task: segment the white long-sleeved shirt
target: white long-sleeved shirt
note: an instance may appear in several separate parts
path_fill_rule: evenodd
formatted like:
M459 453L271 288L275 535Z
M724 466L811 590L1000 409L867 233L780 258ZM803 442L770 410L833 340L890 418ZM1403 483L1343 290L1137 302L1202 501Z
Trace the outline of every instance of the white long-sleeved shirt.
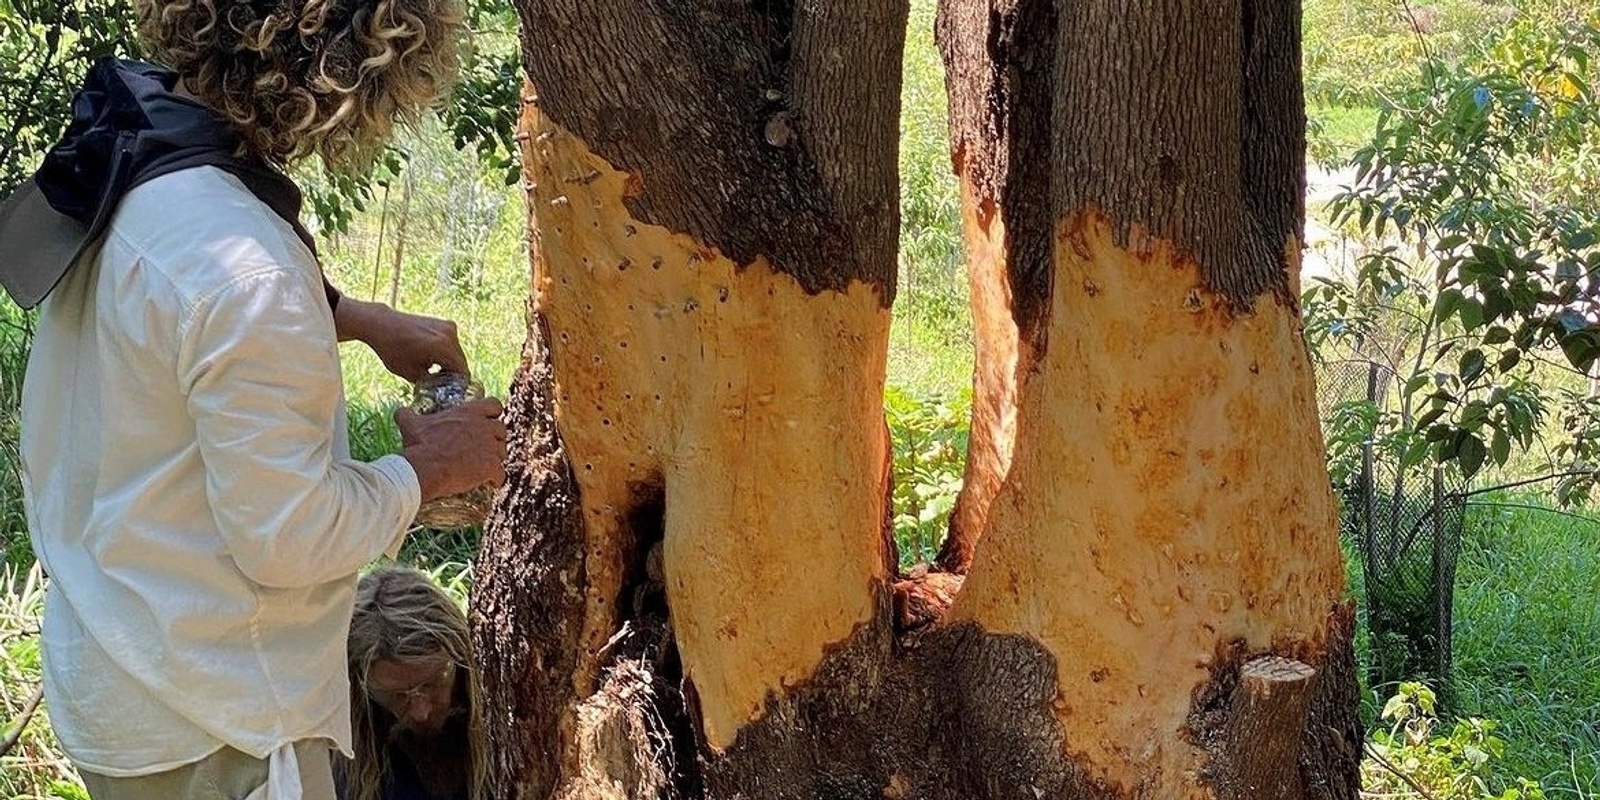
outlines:
M21 448L25 502L33 545L51 578L43 624L46 697L54 730L67 753L84 769L111 776L149 775L201 759L225 744L264 759L296 740L327 738L348 754L350 735L345 645L358 568L399 544L419 505L419 485L410 464L397 455L364 464L350 459L335 326L315 259L287 225L232 176L204 166L166 175L134 189L123 200L97 254L85 257L43 304L23 387Z

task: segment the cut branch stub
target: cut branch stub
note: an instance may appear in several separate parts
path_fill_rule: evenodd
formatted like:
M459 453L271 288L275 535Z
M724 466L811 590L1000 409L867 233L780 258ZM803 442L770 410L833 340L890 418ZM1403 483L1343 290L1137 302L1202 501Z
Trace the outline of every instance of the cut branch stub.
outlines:
M1278 656L1266 656L1250 660L1242 666L1222 744L1224 752L1215 777L1218 800L1287 800L1303 796L1298 762L1315 688L1316 670L1303 662Z

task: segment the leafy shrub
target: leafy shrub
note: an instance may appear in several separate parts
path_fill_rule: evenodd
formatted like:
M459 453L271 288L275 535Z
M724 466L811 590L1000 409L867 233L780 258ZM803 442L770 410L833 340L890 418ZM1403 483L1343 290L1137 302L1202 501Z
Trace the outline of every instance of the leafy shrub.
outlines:
M0 565L27 565L32 559L22 501L19 446L21 388L31 336L31 317L7 301L0 301L0 551Z
M1536 5L1525 0L1516 4L1486 0L1439 0L1410 4L1386 0L1347 0L1304 4L1303 49L1306 97L1315 105L1374 106L1384 98L1398 97L1416 85L1420 72L1417 66L1432 58L1453 64L1470 62L1482 41L1520 12L1516 6Z
M893 446L893 518L896 540L903 566L932 561L937 554L946 532L949 516L961 488L968 445L970 394L963 394L953 401L917 396L892 385L885 394L885 409Z
M1537 782L1523 778L1505 779L1494 774L1494 764L1506 755L1506 743L1494 733L1498 725L1492 720L1469 718L1456 721L1447 732L1442 730L1436 714L1435 693L1422 683L1408 682L1385 705L1380 716L1391 723L1388 728L1374 732L1368 747L1369 758L1363 766L1364 795L1416 800L1543 800L1545 792Z
M1329 206L1337 224L1358 230L1368 250L1353 281L1320 280L1306 293L1307 333L1314 346L1378 366L1390 378L1398 413L1379 419L1372 435L1387 441L1406 469L1430 461L1456 464L1467 477L1533 448L1557 397L1542 386L1534 370L1565 370L1583 376L1600 357L1600 329L1592 300L1600 271L1600 205L1600 139L1596 135L1600 104L1588 87L1596 72L1589 57L1600 44L1600 31L1583 23L1542 29L1527 21L1508 27L1467 69L1438 59L1428 62L1426 85L1383 107L1372 140L1355 155L1356 183ZM1559 487L1563 500L1578 501L1592 488L1600 440L1592 435L1599 409L1591 396L1568 395L1559 415L1568 432L1541 470L1566 479ZM1370 420L1346 414L1343 422L1366 425Z
M70 100L88 66L99 56L129 54L134 50L131 3L126 0L9 0L0 3L0 72L0 197L28 177L66 125Z

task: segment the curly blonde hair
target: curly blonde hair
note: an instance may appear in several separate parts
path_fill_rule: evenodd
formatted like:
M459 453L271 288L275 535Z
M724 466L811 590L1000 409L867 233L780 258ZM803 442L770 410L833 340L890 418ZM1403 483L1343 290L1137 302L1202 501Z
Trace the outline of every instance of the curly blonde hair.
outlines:
M446 94L454 82L466 29L458 0L135 0L139 31L151 57L180 75L185 88L223 117L241 138L243 149L281 167L316 153L330 169L348 171L370 165L398 123L409 123Z

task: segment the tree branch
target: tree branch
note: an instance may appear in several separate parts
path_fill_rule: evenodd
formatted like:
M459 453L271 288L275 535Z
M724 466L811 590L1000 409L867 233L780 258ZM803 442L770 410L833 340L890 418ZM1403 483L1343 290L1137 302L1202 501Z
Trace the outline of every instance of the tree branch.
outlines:
M1497 508L1512 508L1550 513L1594 524L1600 524L1600 518L1591 517L1562 509L1523 503L1511 503L1478 501L1466 505Z
M1549 367L1565 371L1577 376L1587 378L1593 377L1588 372L1575 368L1569 363L1562 362L1532 351L1525 351L1525 357Z
M1525 479L1464 492L1457 492L1456 496L1463 498L1486 493L1519 487L1552 480L1556 480L1567 477L1575 477L1592 474L1590 471L1574 470Z
M1363 746L1366 753L1388 771L1399 778L1415 791L1427 800L1441 800L1438 796L1429 791L1414 779L1402 771L1390 761L1382 755L1369 743L1365 743Z
M43 699L43 682L35 686L34 690L24 707L14 727L4 740L0 742L0 757L7 755L17 744Z

